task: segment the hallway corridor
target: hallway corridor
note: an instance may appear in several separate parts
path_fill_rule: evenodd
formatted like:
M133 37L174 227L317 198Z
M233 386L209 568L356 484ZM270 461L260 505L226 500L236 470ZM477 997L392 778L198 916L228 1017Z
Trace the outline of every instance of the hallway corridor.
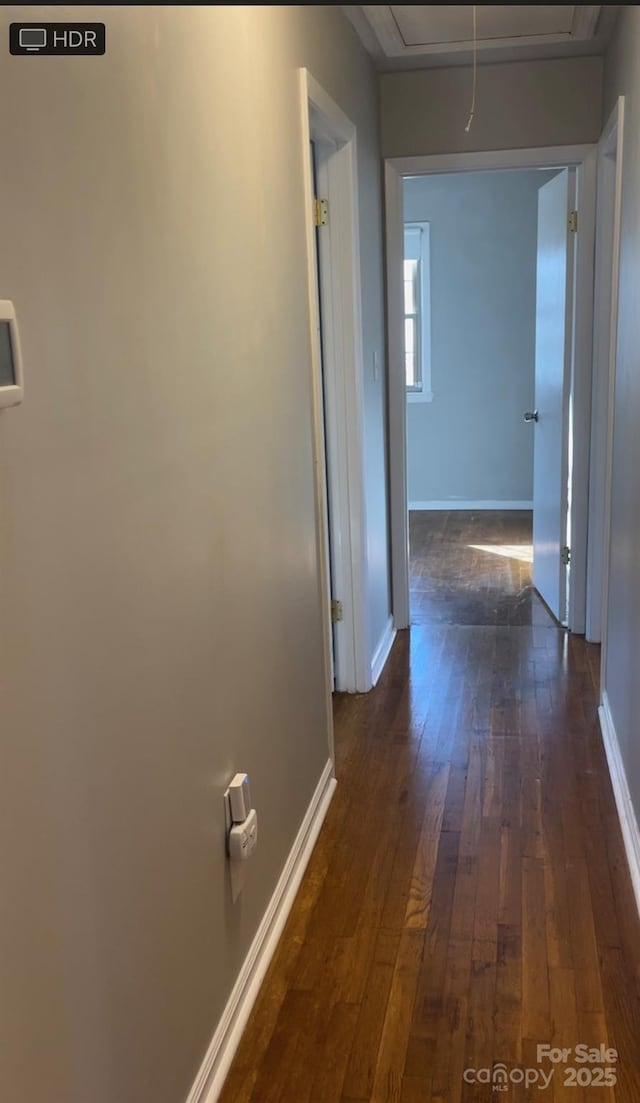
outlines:
M475 1103L494 1099L634 1103L640 1099L640 929L597 719L599 649L557 628L530 586L530 514L458 513L412 515L412 628L399 634L378 686L369 695L337 697L335 704L338 789L221 1097L224 1102ZM588 1065L538 1060L537 1045L575 1048L579 1044L617 1048L618 1063ZM508 1088L498 1095L475 1073L505 1064ZM519 1069L553 1075L544 1091L540 1081L522 1084ZM615 1070L616 1088L607 1087L603 1069ZM570 1068L581 1070L572 1088Z

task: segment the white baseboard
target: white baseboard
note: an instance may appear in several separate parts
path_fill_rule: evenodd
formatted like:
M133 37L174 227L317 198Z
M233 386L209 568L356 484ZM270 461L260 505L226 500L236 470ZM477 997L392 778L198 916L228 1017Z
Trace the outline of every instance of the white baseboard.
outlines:
M393 618L394 617L390 616L384 629L373 656L371 666L371 678L373 686L375 686L383 670L388 657L396 635Z
M411 501L407 504L410 511L447 510L532 510L533 506L533 501L501 500L471 500L448 499L444 500Z
M267 909L248 953L202 1064L188 1097L186 1103L216 1103L273 954L291 908L336 787L332 762L328 760Z
M603 692L603 704L599 709L600 724L619 818L621 826L627 860L632 881L637 907L640 915L640 832L628 785L626 773L614 724L607 693Z

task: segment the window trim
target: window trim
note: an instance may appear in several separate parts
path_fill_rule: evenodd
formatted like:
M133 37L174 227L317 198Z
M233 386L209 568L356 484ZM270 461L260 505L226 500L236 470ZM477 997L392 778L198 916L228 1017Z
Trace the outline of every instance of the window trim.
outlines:
M430 222L424 221L404 222L404 231L419 231L420 237L419 260L420 260L419 281L420 300L419 305L419 338L418 345L420 368L421 389L417 390L405 387L407 402L414 403L432 402L433 398L431 371L431 289L430 266ZM403 260L407 253L405 237L405 247L403 251Z

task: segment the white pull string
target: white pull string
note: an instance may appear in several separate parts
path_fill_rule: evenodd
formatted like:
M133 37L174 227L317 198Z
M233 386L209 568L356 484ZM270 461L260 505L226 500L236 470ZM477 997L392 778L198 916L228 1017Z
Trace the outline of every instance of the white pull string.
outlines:
M477 9L475 5L472 7L473 17L473 78L472 99L470 113L468 121L465 130L469 134L471 127L475 112L476 96L477 68Z

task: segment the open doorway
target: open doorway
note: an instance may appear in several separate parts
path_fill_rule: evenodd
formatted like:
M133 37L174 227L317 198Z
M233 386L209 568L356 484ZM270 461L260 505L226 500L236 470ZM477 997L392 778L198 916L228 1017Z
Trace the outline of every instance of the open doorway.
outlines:
M532 601L531 586L535 421L523 419L535 410L536 288L538 245L538 210L541 190L560 170L524 169L415 176L404 179L404 292L405 366L407 393L407 478L409 522L411 620L414 624L434 615L441 591L452 606L465 606L470 617L509 616L505 603L509 595L520 619ZM447 551L441 569L433 562L436 545ZM461 570L467 593L455 595L457 571Z
M590 396L595 158L593 147L397 159L386 164L389 321L391 493L394 615L397 628L410 624L409 582L415 590L426 575L424 562L411 571L408 554L412 528L414 548L430 540L447 545L444 511L449 515L448 528L464 528L469 552L477 557L488 544L513 553L491 558L511 560L520 585L531 568L537 586L557 621L584 632ZM409 310L416 292L409 285L419 251L411 236L421 235L421 265L428 240L430 317L427 329ZM414 363L424 332L430 332L431 346L419 366ZM567 587L570 532L572 585ZM437 414L439 391L442 417Z

